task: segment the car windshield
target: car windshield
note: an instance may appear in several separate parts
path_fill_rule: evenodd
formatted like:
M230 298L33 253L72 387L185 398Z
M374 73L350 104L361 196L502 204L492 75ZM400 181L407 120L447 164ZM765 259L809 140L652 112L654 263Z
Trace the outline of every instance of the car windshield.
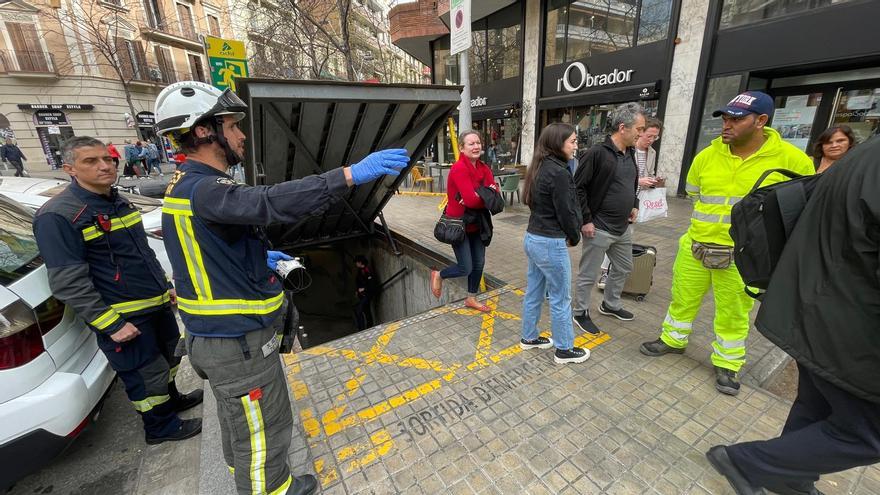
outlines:
M139 195L119 192L120 196L124 197L128 201L132 203L142 214L148 213L156 209L161 207L162 203L160 200ZM67 187L67 184L62 184L46 190L40 193L41 196L48 197L53 197L62 191Z
M36 241L32 231L33 214L31 210L5 197L0 194L0 281L5 285L11 284L36 268L42 263Z

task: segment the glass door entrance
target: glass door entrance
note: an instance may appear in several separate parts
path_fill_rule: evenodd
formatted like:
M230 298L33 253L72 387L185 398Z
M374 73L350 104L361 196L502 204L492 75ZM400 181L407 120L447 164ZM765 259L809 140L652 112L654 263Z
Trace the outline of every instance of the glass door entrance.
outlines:
M842 89L838 96L831 121L831 125L848 125L855 133L857 142L863 142L872 136L880 134L880 87L875 88L852 90L847 91Z

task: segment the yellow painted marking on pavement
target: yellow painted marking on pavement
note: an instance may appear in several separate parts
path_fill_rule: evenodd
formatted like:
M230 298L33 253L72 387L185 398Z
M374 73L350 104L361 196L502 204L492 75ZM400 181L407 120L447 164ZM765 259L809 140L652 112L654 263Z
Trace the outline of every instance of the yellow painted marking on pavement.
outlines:
M366 452L359 457L351 460L344 468L346 473L351 473L358 469L368 466L380 458L389 454L394 446L394 442L387 430L383 429L372 434L370 438L371 446L366 446L358 445L353 448L349 447L343 449L347 455L350 455L350 449L356 451L363 450ZM341 458L342 450L337 458L341 462L344 460Z
M493 316L499 317L499 318L507 320L512 320L517 321L521 319L519 315L511 313L499 311L492 311ZM486 314L477 310L468 308L458 309L453 311L453 313L468 316L481 316Z
M301 422L309 438L315 438L320 435L321 427L319 421L315 418L314 411L310 408L302 408L300 411Z
M332 468L325 472L325 461L319 458L314 461L315 472L318 476L319 481L322 487L325 487L330 484L338 480L338 473L336 469Z
M434 192L427 192L405 191L400 191L398 194L405 196L412 196L435 197L446 197L447 195L446 193Z
M474 360L482 366L488 365L488 363L484 358L491 350L492 337L494 330L495 319L494 312L497 308L498 297L494 297L486 301L486 305L491 309L488 313L482 313L481 331L479 337L475 354Z

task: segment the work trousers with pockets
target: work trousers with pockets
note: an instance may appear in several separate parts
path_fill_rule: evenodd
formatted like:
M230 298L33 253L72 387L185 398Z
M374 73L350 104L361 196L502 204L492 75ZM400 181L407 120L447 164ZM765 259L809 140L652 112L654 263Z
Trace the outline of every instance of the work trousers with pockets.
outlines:
M712 344L713 350L711 361L714 366L738 372L745 362L746 350L745 344L749 331L749 315L754 303L753 299L744 292L745 285L736 267L732 263L727 269L708 269L692 255L692 240L686 232L679 240L679 249L674 263L670 305L662 327L661 341L674 348L686 348L692 330L692 326L706 293L711 288L714 296L715 312L713 324L716 338Z
M111 366L125 385L126 394L136 410L141 414L146 435L153 437L164 437L180 429L181 421L176 412L176 403L180 397L174 381L181 359L175 356L175 349L180 337L176 319L172 310L166 306L151 312L134 316L126 316L127 321L137 327L141 334L129 341L120 343L114 342L109 336L99 333L97 337L99 346L106 356Z
M604 256L607 255L611 262L604 292L604 301L607 308L614 310L622 309L621 294L627 278L633 267L632 254L632 227L628 226L627 230L621 235L615 235L600 229L595 229L595 236L591 238L583 237L582 242L582 252L579 265L573 309L573 315L581 315L589 313L592 290L595 283L600 274L600 270Z
M216 399L224 459L234 476L237 492L242 495L285 494L292 482L288 461L288 450L292 439L293 423L289 394L279 354L275 349L265 356L262 347L276 337L277 328L271 327L249 332L241 338L200 337L187 334L186 342L191 364L198 375L208 380Z
M780 436L771 440L740 443L727 447L729 457L751 483L775 491L782 487L806 489L819 479L820 474L832 473L880 462L880 404L866 401L828 382L799 364L799 379L798 392Z

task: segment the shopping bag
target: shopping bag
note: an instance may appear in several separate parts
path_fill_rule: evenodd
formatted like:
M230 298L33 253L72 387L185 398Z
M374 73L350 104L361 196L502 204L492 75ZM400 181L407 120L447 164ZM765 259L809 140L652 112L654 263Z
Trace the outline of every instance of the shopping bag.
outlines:
M638 195L639 203L639 210L637 219L637 223L642 223L657 218L663 218L667 217L668 211L668 207L665 187L649 188L641 190Z

